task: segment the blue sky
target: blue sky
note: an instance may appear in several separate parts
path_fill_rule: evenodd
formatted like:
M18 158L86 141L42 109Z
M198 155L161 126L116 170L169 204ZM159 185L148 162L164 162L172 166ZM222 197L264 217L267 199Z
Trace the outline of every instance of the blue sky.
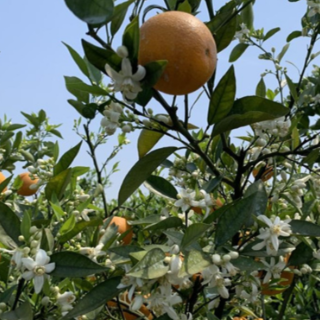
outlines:
M60 141L61 154L79 142L79 138L72 130L74 119L78 119L78 114L66 101L72 97L65 88L63 76L77 76L85 80L80 73L62 42L67 43L82 55L81 40L83 38L97 44L85 34L87 30L86 25L72 14L65 5L64 1L50 0L36 0L28 1L14 0L6 1L2 0L0 4L0 89L0 119L6 114L15 123L24 122L20 110L29 113L44 109L53 124L62 124L60 129L65 140ZM306 1L302 0L297 2L291 3L286 0L257 0L255 7L255 28L264 27L266 31L275 27L281 27L281 32L266 42L266 50L275 47L279 51L286 42L287 35L294 30L301 30L300 20L306 8ZM271 63L267 63L257 58L259 53L257 49L249 48L235 64L235 68L237 79L237 97L254 94L256 85L260 79L260 74L267 68L272 68ZM116 197L122 180L129 169L138 159L136 148L137 132L127 136L131 141L131 145L124 149L116 160L120 161L120 172L113 176L113 186L108 192L108 197ZM288 67L288 74L295 81L298 76L297 71L286 60L296 63L301 68L307 47L307 39L300 39L292 41L288 52L283 61L283 65ZM206 102L200 102L194 109L191 121L197 125L204 125L208 108ZM230 65L228 61L230 50L237 44L236 40L230 47L219 54L218 79L226 72ZM100 148L100 163L109 154L116 141L112 137L108 143ZM86 153L86 148L83 144L80 158L76 160L76 164L91 166L91 162ZM227 1L217 0L213 2L216 10ZM204 21L208 19L205 14L200 13L198 17ZM164 140L158 146L171 144L170 140ZM150 106L161 112L161 110L152 102ZM119 33L115 44L120 44L121 38ZM159 3L163 1L148 1L147 4ZM275 84L270 82L271 88ZM197 95L192 95L193 100Z

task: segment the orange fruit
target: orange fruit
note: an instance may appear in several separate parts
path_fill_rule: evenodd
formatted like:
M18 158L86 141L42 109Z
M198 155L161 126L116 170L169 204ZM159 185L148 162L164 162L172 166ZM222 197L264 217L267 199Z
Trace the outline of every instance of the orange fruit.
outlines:
M272 166L267 165L264 172L262 174L260 178L264 182L272 178L274 174ZM252 174L255 178L259 172L261 168L262 167L257 167L253 169Z
M128 293L126 292L120 296L119 301L121 306L123 310L122 311L125 319L128 320L134 320L139 318L140 316L133 313L128 312L123 309L128 309L128 304L130 304L130 302L128 298ZM143 304L139 310L142 314L146 316L147 319L152 320L153 318L152 314L151 313L148 308L144 305ZM108 307L113 308L118 308L118 304L116 301L112 300L111 300L107 302Z
M17 194L24 196L29 196L34 195L37 191L39 189L30 189L30 186L35 184L37 183L39 179L37 178L31 179L29 175L30 173L28 172L26 172L19 175L19 176L23 183L21 187L17 190Z
M128 230L131 230L122 240L125 245L129 245L131 243L133 235L133 231L131 226L130 226L125 218L121 217L114 216L111 220L110 225L114 223L114 224L118 226L118 233L122 234Z
M215 71L217 59L217 51L214 39L210 31L204 23L192 15L184 12L176 11L168 11L152 17L143 24L140 29L140 47L138 61L139 65L145 65L150 62L158 60L167 60L167 64L161 77L154 87L156 89L165 93L175 95L184 95L192 92L198 89L206 83L211 77Z
M2 172L0 172L0 183L2 183L6 178ZM6 187L1 191L4 192L7 190L7 187Z

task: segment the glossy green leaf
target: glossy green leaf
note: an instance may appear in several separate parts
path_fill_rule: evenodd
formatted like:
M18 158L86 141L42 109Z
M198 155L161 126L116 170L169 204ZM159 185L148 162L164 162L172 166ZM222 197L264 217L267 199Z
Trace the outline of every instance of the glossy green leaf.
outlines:
M83 102L71 99L70 99L68 100L67 100L69 104L75 108L82 117L83 115L83 110L85 106L85 104Z
M138 58L139 48L140 35L139 24L138 16L136 16L125 29L123 34L122 43L128 49L129 57L132 63L136 63Z
M213 92L211 96L209 108L208 116L207 120L209 125L216 123L225 118L228 114L233 106L236 92L236 81L233 64L226 73L221 79Z
M290 33L287 38L286 41L289 42L294 39L299 37L302 36L302 32L300 31L294 31Z
M290 266L298 266L302 264L310 262L313 258L313 249L305 243L303 242L301 242L295 249L292 253L289 259L288 264Z
M192 8L188 1L189 0L185 0L179 4L178 7L178 11L187 12L185 13L190 13L192 12Z
M167 147L155 150L149 153L140 159L136 163L130 170L126 176L120 188L118 199L118 206L122 205L132 194L152 173L164 160L178 149L175 147Z
M254 16L253 10L253 6L251 2L250 4L245 7L241 12L240 14L242 19L242 22L245 23L245 24L249 30L253 28Z
M21 223L21 233L24 237L26 241L28 241L30 237L31 219L30 215L28 211L26 211L23 215Z
M176 217L169 217L165 219L158 222L154 224L152 224L144 228L145 230L154 231L163 230L167 230L171 228L176 228L181 227L183 226L182 221L180 218Z
M76 223L75 216L72 214L62 225L59 231L60 234L63 235L69 232L74 228Z
M248 47L250 45L243 43L238 43L233 49L230 55L229 60L230 64L232 62L235 62L245 51Z
M8 177L0 183L0 193L3 192L3 191L9 184L13 176L14 175L12 175Z
M89 62L86 56L85 55L84 60L87 66L89 75L89 80L90 78L91 82L98 85L101 82L102 78L102 74L100 70L96 68L93 64Z
M19 148L22 141L22 137L23 135L21 131L20 131L16 133L16 135L15 139L13 143L13 149L17 149Z
M220 52L226 48L227 48L234 38L236 32L237 24L237 17L235 16L227 23L216 32L214 37L216 44L218 53L219 52Z
M54 194L60 199L62 198L68 184L69 184L71 177L72 173L72 169L70 168L61 172L57 175L51 178L47 184L45 189L45 193L46 199L50 201L53 194Z
M320 237L320 226L311 222L307 221L299 220L291 220L291 222L289 224L291 225L292 233L296 235L307 236L316 237Z
M139 92L138 96L137 97L134 101L136 103L144 107L149 103L153 96L153 89L149 87L142 87L143 91Z
M76 0L65 0L67 7L80 19L88 24L95 25L100 25L104 24L112 18L114 4L113 0L92 0L88 1Z
M18 286L17 285L13 285L8 289L4 291L4 292L0 294L0 302L9 303L13 294L17 289ZM7 278L5 278L5 279L1 277L1 272L5 270L4 264L2 262L1 264L0 273L0 277L1 281L6 282L7 280ZM9 271L10 260L6 260L8 265L7 271Z
M210 193L214 191L220 184L222 180L222 179L221 175L220 177L217 177L210 180L203 185L202 188L203 189L208 193Z
M183 240L184 235L182 232L174 230L165 230L167 231L163 231L163 232L168 238L171 242L180 246L181 244L182 238ZM192 242L189 249L193 249L198 251L202 251L202 249L198 242Z
M218 221L215 237L215 244L218 246L222 245L225 243L235 235L247 221L252 215L254 206L256 194L253 194L249 196L238 201L232 206L230 207L228 211L221 215Z
M18 239L21 233L21 225L20 220L16 214L6 205L2 202L0 202L0 225L4 230L4 231L8 237L9 236L17 245L21 245L21 243ZM0 236L4 236L6 235L2 235ZM2 240L1 238L1 242L3 242ZM9 238L8 241L10 241Z
M171 199L177 199L177 196L178 192L174 186L166 179L163 178L163 177L151 175L146 181L144 184L150 191L160 196L165 197Z
M64 252L59 252L52 255L50 261L55 263L55 268L50 274L51 276L72 278L85 277L96 273L100 273L106 271L107 269L94 262L86 256L79 253L68 251L62 251Z
M169 266L164 264L165 254L161 249L156 248L147 252L144 256L127 274L128 275L134 277L151 280L152 279L156 279L161 277L165 275L169 269Z
M70 54L77 65L82 72L82 73L88 77L89 77L89 73L87 65L84 60L72 47L67 44L63 42L63 43L67 48Z
M281 28L277 27L275 28L274 28L268 31L263 38L263 41L265 41L271 37L275 34L281 30L279 29Z
M212 135L214 136L227 131L248 125L258 122L268 120L272 120L277 118L288 114L289 110L279 103L256 96L248 96L240 99L236 100L229 114L222 120L215 125Z
M201 252L196 250L191 250L184 255L184 258L182 266L180 270L179 271L179 277L190 276L202 271L205 268L212 264L212 260L207 256Z
M212 226L207 224L201 223L195 223L191 225L185 230L185 233L181 241L180 248L182 250L187 249L193 242L197 242L202 235Z
M128 8L134 1L135 0L130 0L119 4L116 6L115 6L110 28L111 32L111 35L114 36L117 32L121 26L123 22L127 12Z
M71 164L77 155L81 147L82 141L69 150L64 154L62 156L58 162L54 167L54 176L55 176L68 168Z
M81 299L79 300L71 311L60 320L73 319L77 317L88 313L89 312L98 308L119 294L123 289L118 289L117 287L120 283L122 277L117 277L113 278L110 278L94 287L94 288Z
M3 255L1 256L0 267L0 281L4 282L5 284L7 281L9 276L10 276L9 272L12 267L11 262L11 256L7 255ZM10 293L9 289L7 293L6 291L1 294L0 295L0 302L7 302L9 301L5 301L12 294L12 292ZM1 240L0 241L3 244ZM1 228L0 230L1 232Z
M262 76L256 88L256 95L260 97L265 98L266 94L266 86L263 78Z
M112 50L98 47L84 40L82 40L82 44L85 54L85 55L89 62L99 70L105 73L106 73L105 68L105 64L109 64L113 70L120 71L121 69L121 63L122 59Z

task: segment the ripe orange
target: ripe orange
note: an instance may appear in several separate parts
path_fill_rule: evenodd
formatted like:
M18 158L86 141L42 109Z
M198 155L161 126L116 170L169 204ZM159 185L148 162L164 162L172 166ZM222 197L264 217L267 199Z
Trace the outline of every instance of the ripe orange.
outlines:
M23 183L21 187L17 190L17 194L24 196L29 196L34 195L37 191L39 189L30 189L30 186L35 184L37 183L39 179L37 178L31 179L29 175L30 173L28 172L26 172L19 175L19 176Z
M139 315L135 315L134 312L132 313L126 311L123 309L128 309L128 304L130 304L130 302L128 298L128 294L126 291L125 293L121 295L119 301L121 306L123 310L122 311L125 319L128 320L134 320L140 318L140 316ZM144 305L143 304L139 310L139 312L140 312L145 315L147 319L152 320L153 318L152 314L151 313L148 308ZM118 308L118 305L116 301L112 300L111 300L107 302L108 307L113 308Z
M217 56L216 44L210 31L204 23L190 14L178 11L169 11L154 16L145 22L140 29L140 48L138 60L140 65L145 65L150 62L158 60L168 60L167 65L161 77L154 87L156 89L165 93L175 95L182 95L190 93L198 89L208 81L216 68Z
M6 178L2 172L0 172L0 183L2 183ZM4 192L7 190L7 187L6 187L1 191Z
M125 218L121 217L114 216L111 221L110 224L110 225L114 223L118 226L118 233L122 234L128 230L130 229L131 230L122 240L125 245L129 245L131 243L133 235L133 231L131 226L130 226Z

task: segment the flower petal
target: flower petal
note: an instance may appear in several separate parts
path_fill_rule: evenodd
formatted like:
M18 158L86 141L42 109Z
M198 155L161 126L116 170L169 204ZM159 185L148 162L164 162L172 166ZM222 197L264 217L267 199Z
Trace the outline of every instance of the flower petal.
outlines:
M44 266L45 268L45 272L48 273L52 272L55 268L55 263L51 263L49 264L48 264Z
M121 70L124 78L125 77L132 77L132 67L129 59L128 58L124 58L122 61Z
M34 273L31 271L25 271L22 275L22 277L26 280L30 280L34 277Z
M36 276L33 281L34 285L35 291L36 294L40 293L41 290L43 286L44 282L44 277L42 276Z
M50 260L50 259L47 254L43 249L39 249L36 255L35 259L35 263L39 266L43 266L47 264Z
M143 66L139 65L138 64L138 68L135 74L132 76L133 80L137 81L141 81L144 78L146 74L146 70Z
M21 260L23 264L28 270L32 270L36 265L36 262L32 259L29 257L25 258L22 258Z

